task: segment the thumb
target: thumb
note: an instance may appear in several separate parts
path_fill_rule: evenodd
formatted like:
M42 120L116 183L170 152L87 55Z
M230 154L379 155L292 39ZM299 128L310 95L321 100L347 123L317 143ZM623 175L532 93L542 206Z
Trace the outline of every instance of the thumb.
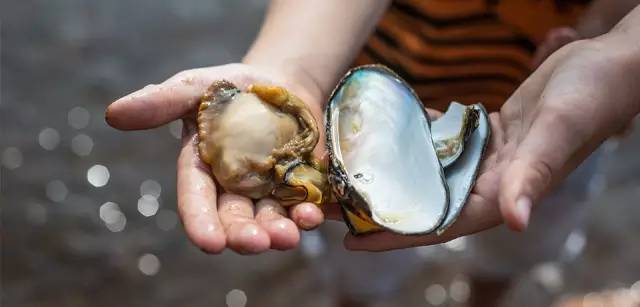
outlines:
M586 129L580 129L576 120L569 115L562 115L559 110L549 111L542 111L534 120L531 128L522 141L517 147L501 178L500 194L499 199L501 212L505 223L514 230L521 231L527 228L531 211L535 203L540 200L553 183L567 175L586 155L578 155L586 145L590 132Z
M195 110L199 99L209 85L210 81L192 71L184 71L157 85L149 85L135 92L121 98L109 105L105 113L105 121L114 128L125 130L134 130L154 128L180 118L191 111Z

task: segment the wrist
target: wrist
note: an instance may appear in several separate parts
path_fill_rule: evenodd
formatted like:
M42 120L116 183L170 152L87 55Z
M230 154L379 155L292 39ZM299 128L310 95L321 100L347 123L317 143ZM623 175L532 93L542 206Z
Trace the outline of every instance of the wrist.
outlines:
M317 120L322 120L323 109L331 89L327 89L319 82L317 77L315 76L302 65L292 60L278 61L262 61L248 56L243 59L243 63L255 68L267 75L277 83L283 86L300 98L309 106Z
M618 70L622 80L628 82L629 86L628 88L631 99L629 99L631 115L633 117L640 112L640 89L635 85L637 76L640 76L640 40L632 34L640 32L640 29L625 29L616 31L612 31L595 39L597 43L603 45L608 50L610 62Z

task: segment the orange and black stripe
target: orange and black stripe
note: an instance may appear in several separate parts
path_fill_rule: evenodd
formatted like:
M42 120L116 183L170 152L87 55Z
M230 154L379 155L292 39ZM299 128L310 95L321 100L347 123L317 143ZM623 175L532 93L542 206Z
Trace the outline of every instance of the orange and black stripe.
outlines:
M573 25L586 4L587 0L562 1L556 0L400 0L394 2L385 14L357 60L355 64L383 63L397 72L410 83L427 106L443 111L452 99L468 104L482 101L490 111L498 110L502 104L530 73L530 62L538 44L550 29L561 26Z

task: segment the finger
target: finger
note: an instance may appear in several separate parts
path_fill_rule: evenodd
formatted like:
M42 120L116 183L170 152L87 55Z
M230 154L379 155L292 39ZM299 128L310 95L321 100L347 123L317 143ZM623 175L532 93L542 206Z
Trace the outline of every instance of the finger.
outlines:
M227 246L241 254L255 254L263 252L269 249L271 242L268 234L261 226L257 224L254 218L254 206L251 199L236 194L224 193L218 198L218 213L223 226L227 235Z
M420 236L411 236L395 234L390 232L377 233L363 236L353 236L351 233L346 235L344 241L345 247L350 250L382 251L437 244L447 242L456 238L481 231L495 226L500 223L500 214L496 206L477 195L474 194L470 196L469 201L454 224L441 235L431 234Z
M209 169L199 158L196 151L196 138L193 123L185 123L185 133L177 164L177 176L178 210L187 235L194 244L207 252L218 253L224 249L226 243L225 234L218 217L216 207L216 187L209 173Z
M592 139L590 129L575 129L585 125L576 122L571 114L561 110L548 110L540 113L522 142L516 150L514 156L508 164L502 177L500 197L500 207L506 224L514 230L522 231L527 228L531 210L534 204L542 198L544 192L551 187L552 181L561 177L576 166L576 161L582 161L583 157L570 163L569 159L575 160L574 155L582 151L588 140Z
M299 229L297 227L295 223L286 217L287 212L276 200L266 198L261 200L256 203L256 221L267 233L269 235L272 249L283 250L287 250L296 247L300 239Z
M306 230L310 230L315 228L319 226L324 220L324 214L322 210L316 205L311 203L302 203L289 208L289 215L299 228Z
M205 92L210 80L202 75L191 72L186 72L175 76L160 84L147 86L140 90L119 99L112 103L106 110L106 120L109 125L122 130L133 130L154 128L184 116L196 109L199 99Z

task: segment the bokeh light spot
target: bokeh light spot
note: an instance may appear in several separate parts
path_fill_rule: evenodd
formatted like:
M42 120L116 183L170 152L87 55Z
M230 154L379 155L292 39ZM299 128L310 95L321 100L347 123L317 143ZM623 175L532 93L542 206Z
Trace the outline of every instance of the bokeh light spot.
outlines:
M52 128L45 128L39 133L38 140L40 146L46 150L51 150L55 149L58 145L60 141L60 135L57 130L56 130Z
M176 213L172 210L164 209L158 212L156 219L156 223L159 229L166 231L170 231L170 230L174 229L178 222L178 218Z
M2 158L2 163L6 168L11 170L19 168L22 165L23 161L23 157L21 152L18 148L14 147L8 147L3 151Z
M243 291L239 289L234 289L230 291L229 291L226 296L226 305L229 307L242 307L246 306L247 302L247 297L244 291Z
M459 303L465 303L469 299L470 291L470 287L467 281L461 278L456 278L450 285L449 290L449 294L452 300Z
M138 267L140 271L144 274L148 276L152 276L157 274L159 272L160 268L160 262L158 258L153 254L147 253L149 254L145 254L139 258L138 263Z
M55 202L61 202L65 200L68 194L68 190L64 182L63 182L59 180L55 180L50 182L46 185L46 194L49 199Z
M102 165L97 164L91 167L87 172L87 179L90 184L96 187L102 187L106 185L109 181L110 175L108 168Z
M139 198L137 205L138 210L143 216L148 217L152 216L156 214L159 208L159 204L157 199L154 196L146 194Z
M93 148L94 144L92 138L87 135L83 134L80 134L76 136L71 140L71 148L74 153L79 156L88 156L91 152Z
M162 187L157 181L150 179L143 181L141 185L140 186L140 195L151 195L157 198L161 195Z
M428 303L434 306L438 306L444 304L447 298L447 294L446 290L442 285L438 284L433 284L425 289L425 298Z
M90 113L84 108L79 106L71 109L68 113L68 124L72 127L76 129L81 129L86 127L89 123L90 117Z
M547 291L552 292L556 292L562 289L564 283L562 270L558 263L551 262L543 263L537 266L533 269L532 274L533 279L539 282Z

